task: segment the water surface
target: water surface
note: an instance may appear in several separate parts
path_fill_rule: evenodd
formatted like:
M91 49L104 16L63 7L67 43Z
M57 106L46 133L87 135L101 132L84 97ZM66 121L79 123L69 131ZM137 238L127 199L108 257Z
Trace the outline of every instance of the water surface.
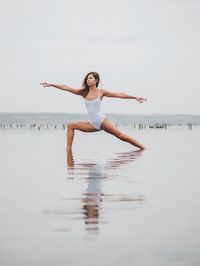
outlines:
M125 128L126 133L132 135L146 145L148 149L140 152L135 150L129 145L103 132L85 134L81 132L76 133L73 150L74 163L71 167L67 167L65 150L66 142L66 135L64 131L18 131L14 130L6 131L0 131L0 156L1 160L0 177L0 209L1 219L0 234L1 238L0 247L0 265L12 265L110 265L153 265L186 265L195 266L200 264L200 251L199 176L198 166L200 156L199 129L142 130L137 130Z

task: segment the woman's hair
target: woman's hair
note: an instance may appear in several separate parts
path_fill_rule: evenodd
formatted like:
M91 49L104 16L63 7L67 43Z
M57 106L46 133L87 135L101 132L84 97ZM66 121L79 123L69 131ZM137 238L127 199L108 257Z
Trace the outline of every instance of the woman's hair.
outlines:
M96 87L98 87L100 81L100 77L98 73L93 71L91 72L89 72L85 77L82 84L82 94L84 98L86 97L89 92L89 86L87 84L87 79L89 75L93 75L94 79L95 77L96 83Z

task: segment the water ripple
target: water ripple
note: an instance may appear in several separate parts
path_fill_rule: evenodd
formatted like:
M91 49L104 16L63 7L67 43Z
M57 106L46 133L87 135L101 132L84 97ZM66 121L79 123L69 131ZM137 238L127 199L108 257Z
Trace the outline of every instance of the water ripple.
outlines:
M146 199L145 195L140 193L136 194L130 193L112 193L104 192L107 182L111 183L116 180L116 176L123 186L123 184L133 178L129 175L127 178L126 171L120 170L123 166L134 164L142 154L142 151L130 151L132 152L120 153L115 154L116 158L107 160L106 164L99 164L87 161L87 162L76 164L73 161L68 168L68 172L67 179L73 181L84 180L85 190L80 194L74 197L65 197L60 200L64 206L57 208L45 210L43 213L46 215L60 217L69 221L84 221L86 231L98 231L101 224L107 225L110 221L110 212L118 211L120 207L124 210L132 209L132 210L142 205ZM61 232L65 232L65 228L61 228L54 231Z

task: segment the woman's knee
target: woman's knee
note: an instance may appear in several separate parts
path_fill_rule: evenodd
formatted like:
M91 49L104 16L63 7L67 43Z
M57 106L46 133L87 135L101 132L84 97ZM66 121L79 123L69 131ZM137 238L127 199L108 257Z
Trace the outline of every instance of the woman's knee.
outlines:
M76 126L74 122L69 122L67 125L67 130L71 130L75 129Z

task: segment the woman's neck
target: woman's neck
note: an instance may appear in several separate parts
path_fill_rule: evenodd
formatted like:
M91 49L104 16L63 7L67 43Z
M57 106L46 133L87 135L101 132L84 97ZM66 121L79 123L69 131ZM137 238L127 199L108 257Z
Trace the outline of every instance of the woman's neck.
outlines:
M92 85L94 86L90 86L89 89L91 91L93 91L97 89L96 85Z

